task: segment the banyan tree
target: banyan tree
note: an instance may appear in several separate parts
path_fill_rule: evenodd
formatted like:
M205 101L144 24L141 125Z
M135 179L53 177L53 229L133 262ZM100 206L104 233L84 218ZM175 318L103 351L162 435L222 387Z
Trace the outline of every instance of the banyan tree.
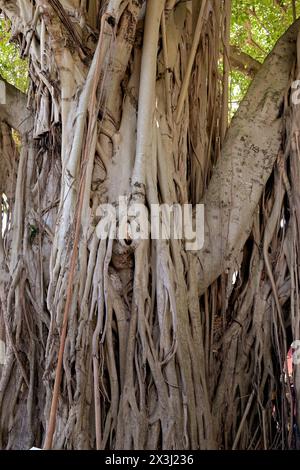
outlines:
M300 339L300 126L299 95L300 62L299 21L295 21L278 41L262 65L243 56L230 46L231 0L0 0L0 10L10 25L11 38L28 64L29 84L26 94L7 83L0 110L0 190L2 201L0 240L0 339L5 348L5 359L0 366L0 449L28 449L33 446L58 449L248 449L291 448L297 446L297 428L300 424L300 372L295 365L292 380L287 372L287 355L292 342ZM131 238L130 226L135 222L129 217L127 238L99 237L97 231L103 203L117 208L122 196L129 204L140 203L150 215L152 205L204 205L204 246L190 250L186 238ZM229 77L232 66L244 67L253 80L233 119L228 123Z

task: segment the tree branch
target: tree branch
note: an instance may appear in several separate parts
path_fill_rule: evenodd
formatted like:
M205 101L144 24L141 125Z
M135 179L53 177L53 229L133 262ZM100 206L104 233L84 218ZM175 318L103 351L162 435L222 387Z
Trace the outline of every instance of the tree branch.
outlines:
M240 50L237 46L231 45L230 48L230 63L233 68L247 75L251 78L255 78L254 77L260 69L262 65L260 62L253 58L249 55Z
M6 99L5 104L0 104L0 116L1 120L6 122L11 128L13 128L23 135L25 133L29 131L32 126L31 118L31 114L27 107L27 96L19 90L1 78L1 81L5 83L6 93Z
M201 294L221 274L234 265L251 231L253 216L259 202L266 183L272 171L281 143L282 120L279 116L279 110L285 94L290 84L290 73L296 54L296 43L300 20L297 20L277 43L273 51L268 57L254 79L245 98L239 108L229 128L220 159L217 164L204 200L205 208L205 239L204 248L198 254L200 289Z

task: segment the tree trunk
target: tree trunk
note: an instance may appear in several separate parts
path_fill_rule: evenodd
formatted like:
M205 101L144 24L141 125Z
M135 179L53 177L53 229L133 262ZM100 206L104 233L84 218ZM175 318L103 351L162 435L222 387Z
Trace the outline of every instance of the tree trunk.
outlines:
M23 55L30 57L30 85L28 99L7 86L8 104L0 107L1 129L1 190L8 219L0 244L0 335L6 346L6 360L0 371L0 448L17 449L38 446L59 449L204 449L290 446L292 441L285 423L288 409L283 371L287 350L287 328L292 329L295 340L299 330L298 307L297 216L298 167L297 112L287 98L295 65L298 22L290 28L258 73L224 140L221 125L223 94L218 65L222 36L229 21L222 1L182 2L174 0L47 1L0 1L1 9L10 18ZM140 202L148 213L153 204L205 204L205 249L189 252L186 240L124 239L98 239L99 205L109 203L118 208L121 195L131 203ZM279 431L273 428L272 393L276 388ZM13 142L11 127L21 134L21 149ZM286 231L280 230L280 221L291 207ZM239 271L238 282L232 286L232 272ZM133 230L132 220L127 220L128 230Z

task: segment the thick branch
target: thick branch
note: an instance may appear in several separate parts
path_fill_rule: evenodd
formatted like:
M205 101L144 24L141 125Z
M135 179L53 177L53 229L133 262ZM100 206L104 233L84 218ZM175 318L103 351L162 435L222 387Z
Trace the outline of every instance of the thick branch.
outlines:
M233 68L247 75L252 78L255 76L260 69L262 64L258 61L247 54L243 52L236 46L230 45L230 63Z
M290 73L296 54L296 42L300 21L298 19L277 43L273 51L268 57L253 81L228 131L224 146L204 200L206 216L205 225L205 241L204 248L199 255L199 269L200 287L201 293L223 272L234 264L251 230L253 215L257 207L266 183L270 175L281 144L282 121L279 115L279 111L284 95L290 84Z
M1 81L5 83L6 93L6 100L5 104L0 104L0 116L1 120L6 122L9 126L15 129L22 135L30 130L32 126L31 115L30 111L27 108L27 96L13 86L1 79Z

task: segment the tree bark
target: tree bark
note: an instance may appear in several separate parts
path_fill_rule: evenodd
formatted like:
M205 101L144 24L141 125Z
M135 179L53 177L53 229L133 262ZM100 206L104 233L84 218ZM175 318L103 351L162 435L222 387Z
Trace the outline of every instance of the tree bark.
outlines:
M222 156L219 160L204 198L204 202L206 210L206 220L205 245L199 256L199 267L200 289L201 293L223 272L235 265L240 253L251 230L254 212L257 207L266 183L271 173L281 145L282 133L282 122L279 110L283 102L286 90L289 86L291 70L296 58L296 45L299 23L295 22L278 42L253 81L231 124L222 152ZM274 77L271 88L265 86L270 76Z

